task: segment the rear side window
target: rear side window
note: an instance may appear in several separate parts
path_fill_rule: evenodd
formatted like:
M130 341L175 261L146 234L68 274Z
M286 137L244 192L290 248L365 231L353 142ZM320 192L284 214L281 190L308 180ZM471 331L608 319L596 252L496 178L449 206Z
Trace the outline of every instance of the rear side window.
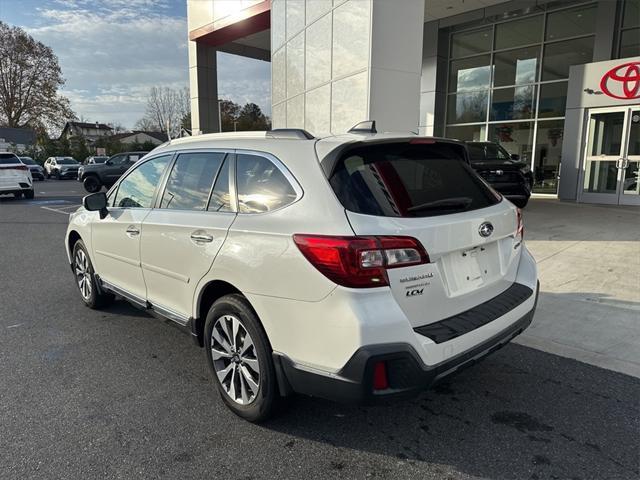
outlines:
M114 201L113 207L134 208L150 208L156 188L165 169L172 155L163 155L155 158L143 163L133 170L120 183Z
M295 201L297 196L294 189L285 176L272 161L262 156L246 154L238 154L237 159L237 173L236 177L238 201L238 208L240 213L263 213L281 208Z
M498 203L499 199L474 172L463 157L458 146L444 143L420 144L394 143L395 144L373 145L349 150L338 162L329 181L342 204L347 210L368 215L392 217L421 217L448 214L483 208Z
M225 154L221 153L209 152L205 153L185 153L178 156L170 173L161 202L161 208L174 209L204 211L207 207L208 199L216 176L222 164Z

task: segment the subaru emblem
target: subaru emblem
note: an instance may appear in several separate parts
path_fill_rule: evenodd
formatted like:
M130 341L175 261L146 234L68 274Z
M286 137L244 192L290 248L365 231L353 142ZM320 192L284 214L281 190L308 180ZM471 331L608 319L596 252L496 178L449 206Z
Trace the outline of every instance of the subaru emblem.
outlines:
M486 238L490 236L493 233L494 229L493 225L489 222L485 222L480 225L478 232L479 231L479 236Z

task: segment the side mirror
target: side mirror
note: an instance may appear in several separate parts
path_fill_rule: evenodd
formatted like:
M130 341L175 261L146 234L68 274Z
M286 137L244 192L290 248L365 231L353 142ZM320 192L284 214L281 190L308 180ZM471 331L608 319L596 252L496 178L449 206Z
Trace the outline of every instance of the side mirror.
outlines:
M89 211L99 211L101 220L104 219L108 213L107 206L107 197L105 192L98 192L86 196L83 198L82 203L84 208Z
M511 154L510 156L512 160L519 160L520 158L521 157L517 154Z

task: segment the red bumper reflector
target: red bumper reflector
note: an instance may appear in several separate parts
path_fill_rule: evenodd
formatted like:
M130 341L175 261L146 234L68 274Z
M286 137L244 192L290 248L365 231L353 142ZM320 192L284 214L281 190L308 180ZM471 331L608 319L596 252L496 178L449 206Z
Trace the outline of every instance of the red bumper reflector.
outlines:
M374 367L373 382L373 390L385 390L389 388L388 378L387 377L386 366L385 362L381 361L376 363Z

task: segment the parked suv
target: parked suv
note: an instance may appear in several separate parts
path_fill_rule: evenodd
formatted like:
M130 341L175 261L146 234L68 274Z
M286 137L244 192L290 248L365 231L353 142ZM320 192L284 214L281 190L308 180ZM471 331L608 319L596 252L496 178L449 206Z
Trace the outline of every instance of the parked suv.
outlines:
M44 182L45 176L45 172L42 166L41 166L30 157L26 156L20 156L20 161L26 165L30 171L33 179L37 179Z
M22 163L18 156L13 153L7 152L0 152L0 195L11 194L18 198L24 195L28 199L34 199L34 190L32 176L28 166Z
M73 157L49 157L44 163L44 168L47 178L66 179L71 178L75 178L77 175L79 164Z
M533 184L533 176L529 165L521 160L517 154L509 154L501 145L491 142L467 142L471 164L474 169L496 190L520 208L524 208L527 204L530 197Z
M196 343L201 346L221 398L237 414L254 422L268 417L282 397L295 392L345 402L367 403L415 394L437 380L476 362L522 332L532 321L538 292L536 263L523 244L523 225L519 211L484 183L469 166L464 143L442 139L374 133L374 127L320 140L301 130L214 134L171 140L140 161L109 190L84 197L83 207L71 215L65 241L71 268L83 302L91 308L101 308L118 294L148 311L189 328Z
M83 183L85 190L91 193L98 192L104 185L108 188L112 186L131 166L149 152L140 151L136 152L125 152L114 155L102 163L91 163L80 167L76 178Z

